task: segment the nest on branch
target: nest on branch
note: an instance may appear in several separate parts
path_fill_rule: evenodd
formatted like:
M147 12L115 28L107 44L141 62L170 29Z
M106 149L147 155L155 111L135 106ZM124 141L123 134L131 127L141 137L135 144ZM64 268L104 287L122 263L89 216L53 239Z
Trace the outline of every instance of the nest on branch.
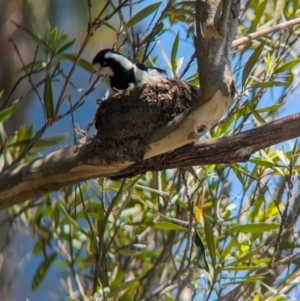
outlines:
M170 79L159 82L146 84L141 87L133 87L117 94L112 97L102 101L95 115L95 126L98 131L96 135L96 150L102 160L108 163L115 161L137 161L143 158L144 153L149 147L147 139L151 133L163 126L190 107L197 97L198 88L193 87L182 81L173 79Z

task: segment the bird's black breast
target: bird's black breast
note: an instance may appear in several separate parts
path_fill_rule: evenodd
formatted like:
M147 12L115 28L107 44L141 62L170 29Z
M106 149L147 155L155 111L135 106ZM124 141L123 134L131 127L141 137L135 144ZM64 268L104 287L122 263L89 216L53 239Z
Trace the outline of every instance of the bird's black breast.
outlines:
M129 88L131 84L135 84L134 68L129 69L125 69L120 66L114 66L115 68L113 69L114 73L114 76L110 77L110 79L111 87L114 89L121 90Z

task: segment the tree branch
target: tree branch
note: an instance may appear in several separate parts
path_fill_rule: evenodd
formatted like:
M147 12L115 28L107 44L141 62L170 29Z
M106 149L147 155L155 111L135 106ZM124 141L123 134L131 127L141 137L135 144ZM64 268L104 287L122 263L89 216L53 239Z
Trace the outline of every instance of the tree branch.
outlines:
M298 18L285 22L282 23L269 28L264 29L250 34L245 37L240 38L233 41L232 48L240 46L246 44L252 40L255 39L265 36L271 33L272 33L292 27L300 24L300 18Z
M300 113L298 113L266 124L261 126L232 136L202 141L193 144L189 144L168 154L164 154L148 160L142 160L136 163L127 161L125 162L114 162L109 165L102 163L98 153L93 145L82 145L69 147L55 152L44 157L25 164L10 172L3 173L0 177L0 208L6 208L14 204L20 203L31 198L40 197L49 192L57 190L65 186L77 183L91 178L102 177L119 177L153 171L185 166L237 162L243 162L248 160L252 154L259 150L284 141L300 136Z
M238 23L239 5L236 1L226 0L223 5L223 11L219 9L219 0L211 0L209 1L196 1L196 35L195 40L196 54L199 73L199 77L201 84L197 99L190 108L165 125L161 127L152 133L148 140L150 147L146 153L144 159L150 158L173 150L184 145L197 140L208 131L221 117L228 110L235 92L235 89L229 57L232 43L235 36ZM218 25L220 25L220 32L218 32Z

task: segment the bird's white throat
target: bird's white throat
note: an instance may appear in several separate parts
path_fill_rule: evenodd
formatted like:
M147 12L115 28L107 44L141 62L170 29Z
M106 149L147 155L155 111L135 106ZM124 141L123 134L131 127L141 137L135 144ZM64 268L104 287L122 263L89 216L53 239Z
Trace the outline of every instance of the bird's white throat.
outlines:
M110 67L106 66L101 66L101 64L100 63L97 63L93 64L93 67L96 73L96 74L101 75L114 76L114 72L113 71Z

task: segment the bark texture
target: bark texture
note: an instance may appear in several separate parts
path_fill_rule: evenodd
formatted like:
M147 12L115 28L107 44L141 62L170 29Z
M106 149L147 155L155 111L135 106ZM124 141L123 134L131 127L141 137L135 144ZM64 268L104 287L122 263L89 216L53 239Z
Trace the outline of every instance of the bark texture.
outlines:
M92 144L75 146L69 147L55 152L44 157L25 164L12 171L4 173L0 177L0 208L5 208L24 201L31 198L43 196L45 193L59 189L65 186L77 183L91 178L100 177L119 177L176 167L181 167L194 165L215 164L235 162L244 162L248 160L253 153L259 150L270 146L293 138L300 137L300 113L283 118L232 136L202 141L184 146L171 153L161 155L148 160L142 160L137 163L128 161L120 162L114 162L110 164L103 164L96 147Z

